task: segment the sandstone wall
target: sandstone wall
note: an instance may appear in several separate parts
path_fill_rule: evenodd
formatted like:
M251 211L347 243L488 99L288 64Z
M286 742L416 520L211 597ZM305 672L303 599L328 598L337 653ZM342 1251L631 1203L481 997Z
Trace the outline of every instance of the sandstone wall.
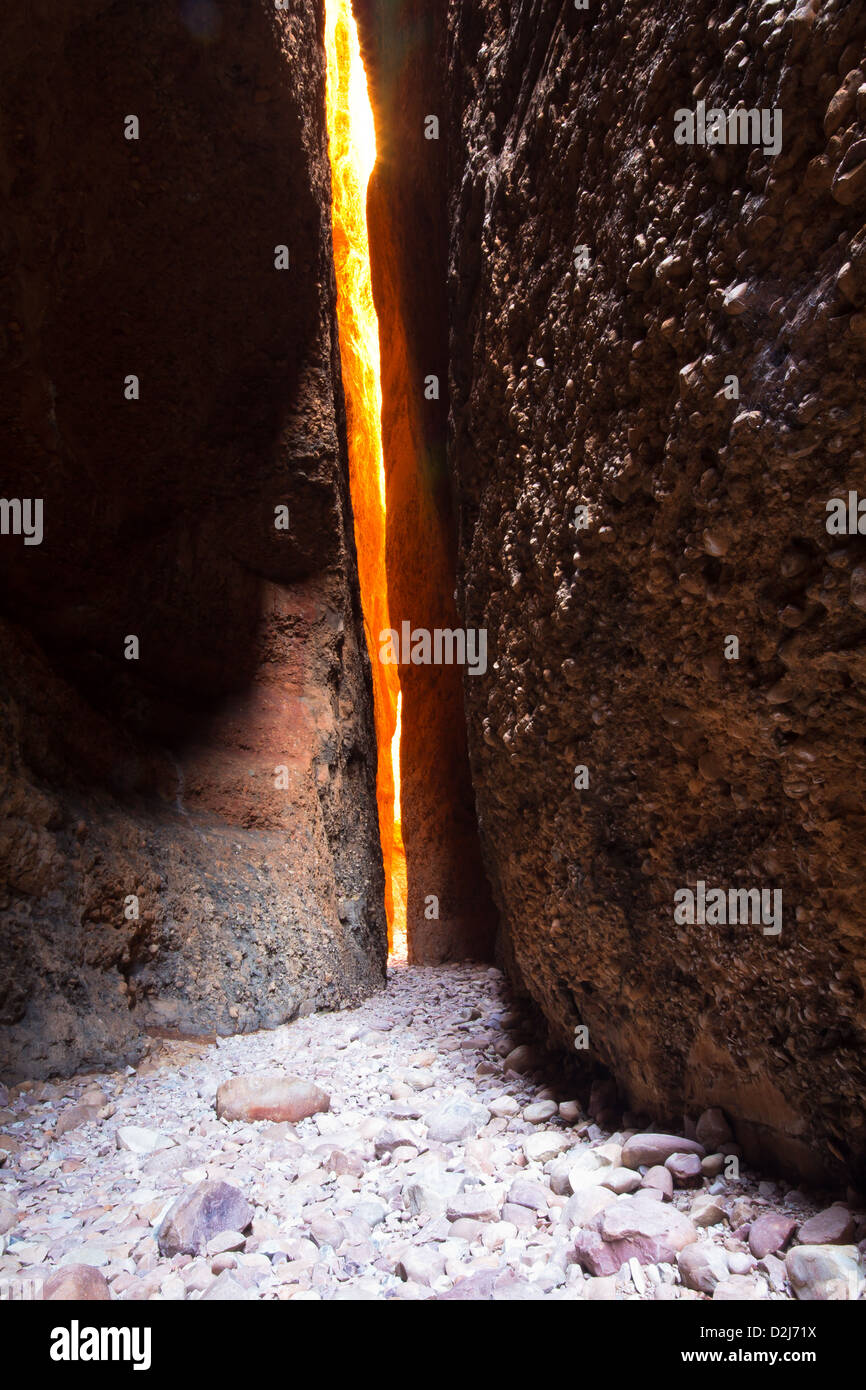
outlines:
M40 0L3 17L2 68L5 134L2 159L3 496L44 498L43 544L0 536L2 818L0 834L0 1073L5 1081L136 1055L146 1028L210 1034L279 1023L301 1010L350 1003L383 983L385 931L368 658L361 635L335 328L321 16L318 5L245 0L163 6L76 0L61 11ZM127 374L140 377L140 400L123 398ZM124 660L126 636L139 637L140 660ZM138 115L140 139L124 139L125 117ZM289 246L290 269L275 269L275 246ZM289 506L289 531L275 529L275 507ZM130 896L140 899L138 920L124 914Z
M863 381L866 376L866 16L861 6L817 0L762 3L592 0L584 12L564 0L451 0L449 15L450 457L459 507L459 606L464 623L489 627L491 667L485 679L465 682L471 755L484 847L513 973L544 1011L555 1041L570 1050L576 1024L589 1026L590 1060L610 1067L630 1105L671 1121L718 1104L732 1117L746 1151L811 1174L865 1173L866 1127L863 1110L866 955L863 908L866 633L866 542L826 531L826 500L865 486ZM675 111L706 106L782 109L782 151L675 144ZM676 924L673 894L701 880L711 887L783 890L783 929ZM588 767L589 788L574 789L576 766ZM725 395L728 376L738 377L739 400ZM578 246L587 246L588 269L575 265Z

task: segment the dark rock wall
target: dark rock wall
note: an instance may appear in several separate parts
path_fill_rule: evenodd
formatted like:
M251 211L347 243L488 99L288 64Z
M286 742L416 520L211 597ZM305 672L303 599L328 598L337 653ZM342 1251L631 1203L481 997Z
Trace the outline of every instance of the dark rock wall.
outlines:
M205 0L166 6L75 0L60 12L40 4L8 11L2 22L3 143L0 266L2 497L44 499L44 541L0 535L0 778L0 1075L8 1081L136 1054L145 1027L208 1033L276 1024L304 1009L349 1003L383 983L385 931L368 658L361 634L335 325L324 92L323 20L318 6L293 1L280 13L268 0ZM123 399L127 374L140 377L140 400ZM140 660L123 659L127 636L139 637ZM275 246L289 246L290 269L275 269ZM140 139L123 138L127 115L138 115ZM275 529L276 506L289 507L289 531Z
M459 606L464 623L489 628L490 672L466 687L472 765L485 851L513 973L544 1010L555 1040L570 1049L576 1024L589 1026L591 1060L610 1066L630 1104L668 1121L719 1104L731 1115L746 1151L814 1174L866 1167L863 867L866 710L866 540L826 531L826 500L866 486L863 386L866 373L866 10L846 3L594 0L581 12L567 0L451 0L449 16L450 451L459 515ZM782 109L782 150L774 156L751 147L676 145L675 111L706 106ZM703 880L710 887L782 890L782 933L765 936L762 926L676 924L674 893ZM589 788L574 789L576 766L588 767ZM578 246L587 246L588 269L575 265Z
M448 140L444 86L445 0L354 0L377 126L377 160L368 195L368 222L374 294L380 327L383 401L383 445L387 484L387 557L390 618L396 631L407 620L413 630L454 629L459 625L454 601L455 529L446 459L448 349L446 167ZM461 671L456 665L400 665L402 695L401 774L402 833L406 852L409 959L422 963L491 958L496 919L481 858L467 750ZM441 120L440 139L426 139L424 127L430 114ZM425 382L434 374L439 380L439 399L426 399Z

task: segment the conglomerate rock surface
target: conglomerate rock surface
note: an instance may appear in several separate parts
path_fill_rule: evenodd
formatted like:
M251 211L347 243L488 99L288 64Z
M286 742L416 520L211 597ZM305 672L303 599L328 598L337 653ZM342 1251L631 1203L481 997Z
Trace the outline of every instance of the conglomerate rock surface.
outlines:
M472 764L485 858L503 923L508 964L568 1048L580 1023L589 1029L588 1061L610 1067L630 1104L677 1117L717 1104L731 1116L745 1151L809 1172L865 1171L863 923L866 545L859 534L829 534L827 500L866 488L863 387L866 332L866 13L845 3L636 3L451 0L448 28L451 462L459 510L459 607L464 624L489 629L488 675L465 683ZM782 891L781 926L676 922L675 893L697 886ZM781 146L676 144L677 111L753 109L781 122Z
M354 1002L383 983L385 932L368 659L361 634L335 330L322 16L312 3L283 9L250 1L158 7L76 0L61 12L39 3L3 17L2 76L8 138L4 141L2 267L4 498L43 500L44 539L30 547L16 534L0 535L0 760L3 804L0 825L0 1073L6 1081L111 1062L138 1053L144 1028L211 1034L275 1025L307 1010ZM128 376L138 376L139 399L127 399ZM126 660L129 636L138 637L138 660ZM277 269L280 245L288 248L288 270Z

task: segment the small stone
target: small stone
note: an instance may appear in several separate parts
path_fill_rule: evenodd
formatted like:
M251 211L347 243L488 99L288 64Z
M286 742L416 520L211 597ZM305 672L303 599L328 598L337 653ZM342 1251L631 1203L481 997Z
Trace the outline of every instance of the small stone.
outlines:
M571 1146L572 1140L567 1136L557 1131L547 1130L534 1133L526 1137L523 1142L523 1150L528 1160L543 1163L555 1157Z
M488 1121L489 1115L488 1108L474 1102L463 1096L457 1095L449 1098L435 1107L426 1117L428 1139L444 1143L456 1143L475 1135Z
M317 1246L329 1245L335 1248L339 1246L344 1238L344 1229L338 1220L327 1214L322 1214L314 1218L310 1226L310 1236Z
M16 1224L19 1218L19 1213L17 1205L2 1194L0 1194L0 1237L11 1231Z
M451 1222L465 1217L475 1221L488 1221L498 1219L500 1212L500 1201L494 1193L482 1188L475 1188L451 1197L448 1202L447 1215Z
M237 1267L237 1259L234 1253L230 1252L225 1252L215 1256L211 1262L211 1271L213 1275L218 1275L229 1269L233 1269Z
M98 1110L106 1106L109 1102L109 1097L101 1087L94 1085L86 1087L79 1100L79 1104L87 1106L92 1106Z
M213 1237L207 1242L206 1251L209 1256L218 1256L225 1253L243 1249L246 1243L246 1237L239 1231L224 1231Z
M670 1201L673 1195L674 1185L673 1175L665 1166L656 1165L649 1168L642 1178L642 1189L655 1189L661 1192L663 1200Z
M677 1153L669 1157L665 1162L665 1167L671 1174L677 1187L684 1188L694 1188L701 1185L702 1179L701 1159L695 1153Z
M801 1245L788 1251L785 1262L788 1279L796 1297L802 1301L837 1301L854 1300L859 1297L862 1276L856 1246L824 1245L811 1246Z
M56 1271L48 1277L43 1287L43 1299L53 1301L110 1301L111 1295L108 1283L99 1269L83 1264L70 1264Z
M226 1270L218 1276L202 1296L201 1301L237 1301L246 1300L248 1296L247 1291L231 1271Z
M688 1246L677 1255L677 1263L683 1283L688 1287L706 1294L712 1294L717 1284L729 1276L729 1266L726 1251L706 1240Z
M536 1124L545 1123L558 1113L558 1106L551 1100L542 1100L527 1106L523 1112L523 1118L527 1123Z
M601 1174L601 1185L618 1195L632 1193L642 1186L642 1180L640 1174L633 1170L623 1167L613 1167L604 1170Z
M434 1246L420 1246L406 1250L398 1262L395 1271L398 1277L406 1281L411 1281L429 1288L445 1271L445 1255Z
M767 1255L783 1249L791 1237L797 1224L794 1218L775 1212L769 1212L760 1216L751 1224L748 1241L751 1252L756 1259L760 1259Z
M560 1220L568 1226L587 1226L597 1214L616 1201L616 1196L610 1189L599 1186L576 1192L566 1203L561 1212Z
M506 1202L502 1207L500 1215L502 1223L508 1223L517 1230L534 1230L537 1225L537 1219L534 1211L524 1206Z
M216 1114L225 1120L250 1121L260 1120L297 1122L314 1114L330 1110L330 1097L317 1086L288 1074L256 1073L229 1079L218 1087L216 1099Z
M718 1153L709 1154L701 1160L701 1167L703 1175L709 1178L716 1178L722 1171L725 1164L725 1155Z
M59 1139L70 1132L86 1124L97 1120L100 1107L78 1104L62 1111L57 1120L54 1129L54 1136Z
M751 1301L766 1297L766 1289L761 1280L740 1275L732 1275L716 1284L713 1294L713 1301Z
M755 1267L755 1259L744 1251L735 1250L728 1253L728 1264L731 1273L737 1275L745 1275L750 1274ZM768 1255L765 1259L774 1259L774 1256Z
M549 1204L549 1191L542 1184L525 1177L519 1177L514 1180L509 1190L507 1199L509 1203L528 1208L535 1211L545 1211Z
M457 1238L473 1243L480 1239L484 1228L483 1224L479 1221L464 1217L456 1219L451 1226L449 1232L449 1237Z
M416 1131L410 1121L395 1120L393 1123L385 1125L377 1135L374 1141L374 1152L377 1158L382 1158L385 1154L392 1153L397 1149L406 1145L410 1145L417 1136Z
M520 1113L520 1106L514 1097L510 1095L504 1095L489 1102L487 1108L494 1117L505 1118L512 1118Z
M522 1074L532 1071L539 1063L539 1057L536 1049L531 1046L523 1044L511 1050L504 1058L504 1066L506 1070L511 1070Z
M617 1298L617 1279L615 1275L589 1278L584 1281L581 1291L586 1301L610 1301Z
M643 1133L631 1136L623 1146L621 1165L636 1169L645 1165L649 1167L665 1164L666 1160L674 1154L697 1154L699 1158L705 1157L705 1150L700 1143L671 1135Z
M851 1242L856 1226L854 1217L848 1208L840 1204L831 1207L808 1219L799 1229L797 1239L803 1245L819 1246L826 1245L843 1245Z
M689 1214L694 1223L700 1228L706 1228L723 1222L726 1218L725 1210L714 1196L707 1194L699 1194L692 1202Z
M576 1123L580 1120L581 1114L581 1107L577 1101L566 1101L559 1104L559 1112L560 1116L565 1123L572 1124Z
M642 1268L638 1260L633 1257L629 1260L628 1265L632 1280L637 1291L641 1295L645 1295L647 1288L647 1281Z
M176 1144L174 1140L151 1129L134 1126L125 1126L117 1129L115 1134L117 1148L138 1155L150 1155L171 1148Z

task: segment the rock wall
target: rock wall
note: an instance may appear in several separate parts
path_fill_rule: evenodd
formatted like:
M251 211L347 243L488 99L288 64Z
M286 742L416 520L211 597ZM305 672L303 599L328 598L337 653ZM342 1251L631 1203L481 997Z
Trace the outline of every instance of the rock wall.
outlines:
M866 953L863 919L866 545L860 534L827 533L827 500L866 488L863 388L866 349L866 13L840 0L700 0L694 5L591 0L583 11L567 0L450 0L448 31L450 451L459 519L459 606L464 623L489 628L490 670L466 686L471 758L484 847L513 974L544 1011L555 1041L572 1052L576 1025L589 1028L588 1061L610 1067L631 1107L671 1121L713 1105L727 1110L747 1155L814 1175L866 1174L866 1120L863 1113ZM677 113L699 104L781 113L781 145L676 143ZM701 881L710 888L781 891L781 931L773 922L689 924L673 911Z
M2 69L6 130L2 160L3 498L43 500L44 536L38 546L13 533L0 535L0 777L0 1077L6 1081L136 1056L145 1029L220 1034L276 1024L299 1012L351 1003L383 983L385 932L369 669L361 628L345 454L345 425L336 341L321 7L297 0L278 12L268 0L203 0L165 7L76 0L62 11L40 0L3 17ZM288 247L289 269L277 269L276 247Z
M374 295L381 332L383 449L387 483L387 538L388 594L391 624L399 632L404 621L414 630L455 629L459 625L454 601L455 529L446 459L448 343L446 173L447 137L427 139L427 116L444 121L445 4L438 0L354 0L377 125L377 161L368 192L368 222ZM481 858L467 749L461 671L456 665L413 665L403 662L399 669L402 694L401 777L402 834L406 853L409 960L426 964L492 957L496 918Z

